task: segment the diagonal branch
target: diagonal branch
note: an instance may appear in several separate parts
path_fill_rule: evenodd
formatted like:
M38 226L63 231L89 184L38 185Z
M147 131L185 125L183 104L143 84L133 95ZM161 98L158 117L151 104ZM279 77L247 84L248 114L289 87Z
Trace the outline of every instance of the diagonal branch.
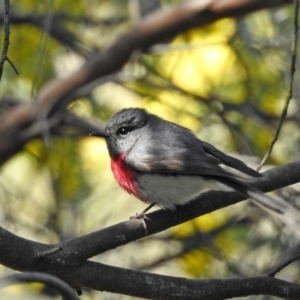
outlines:
M293 0L244 0L240 1L232 0L221 0L217 1L213 0L189 0L167 11L160 10L152 14L135 27L122 35L108 48L96 53L76 72L64 79L55 79L46 84L39 93L38 98L38 110L33 104L29 105L27 104L21 105L13 109L5 116L0 124L0 164L2 164L8 159L21 150L24 144L34 137L29 135L30 127L36 124L38 111L48 118L50 129L59 125L63 121L64 111L69 103L75 100L72 95L76 90L89 83L104 76L117 72L128 62L133 53L137 52L146 51L152 46L174 37L179 34L193 28L204 26L222 18L240 16L262 9L290 4Z
M138 297L150 299L179 300L191 300L195 299L200 300L230 299L234 297L240 297L252 295L272 295L286 299L300 299L300 286L295 284L291 283L271 277L265 276L246 278L220 279L195 280L177 277L154 274L145 272L135 271L109 266L89 261L84 263L81 267L67 274L61 274L61 278L67 281L72 281L78 286L83 286L102 291L108 291Z
M209 191L198 196L196 200L188 203L181 209L174 211L159 210L147 215L145 221L135 219L120 223L85 236L61 243L60 245L63 249L66 247L72 249L72 244L76 245L77 243L81 245L81 252L77 254L73 261L83 261L93 256L115 248L136 240L162 231L185 222L194 218L211 212L216 210L239 202L246 199L237 192L231 192ZM300 175L298 171L300 167L300 160L280 167L274 168L264 173L263 179L257 179L253 182L255 186L265 192L284 187L295 183L300 182ZM146 223L146 230L145 232L144 222Z

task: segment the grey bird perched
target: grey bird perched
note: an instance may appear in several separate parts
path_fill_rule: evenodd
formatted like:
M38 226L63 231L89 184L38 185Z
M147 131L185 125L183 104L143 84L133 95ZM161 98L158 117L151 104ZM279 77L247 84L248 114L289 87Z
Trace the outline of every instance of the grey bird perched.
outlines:
M254 199L258 203L277 213L282 214L286 211L287 204L265 195L251 184L249 180L223 169L220 165L225 165L252 177L262 177L263 175L248 167L245 163L222 152L211 145L199 139L188 129L177 124L165 120L140 108L127 108L119 111L110 119L104 131L95 132L90 135L103 137L106 141L111 160L111 167L116 180L123 189L146 203L151 204L138 216L142 216L150 207L157 205L163 208L174 210L176 206L184 204L194 199L202 191L207 182L216 189L222 189L221 186L226 186Z

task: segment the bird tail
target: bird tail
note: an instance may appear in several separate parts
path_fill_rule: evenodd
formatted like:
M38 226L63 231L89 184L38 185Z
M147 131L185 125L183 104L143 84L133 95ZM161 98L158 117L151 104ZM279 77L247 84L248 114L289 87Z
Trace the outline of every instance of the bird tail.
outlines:
M284 214L288 208L289 204L285 202L281 198L277 197L271 197L267 195L262 193L261 191L257 189L252 187L251 190L247 190L246 192L247 196L248 196L255 201L266 208L280 214Z
M293 228L297 228L296 232L299 234L300 222L300 215L298 210L280 197L275 195L270 196L262 193L259 189L252 189L247 191L247 195L252 199L253 199L256 204L278 219L284 224Z
M282 199L281 197L274 195L270 196L264 193L255 187L250 183L243 180L238 179L230 177L232 178L227 178L222 180L225 184L236 190L245 196L249 197L253 200L255 204L262 208L270 214L274 216L278 219L284 224L290 226L296 226L299 230L300 226L300 215L296 208L295 208L290 204Z

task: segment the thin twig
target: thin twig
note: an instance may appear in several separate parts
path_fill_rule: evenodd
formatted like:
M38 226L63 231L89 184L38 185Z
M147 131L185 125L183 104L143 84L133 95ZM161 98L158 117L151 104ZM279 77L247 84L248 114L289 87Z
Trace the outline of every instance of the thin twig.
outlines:
M62 248L60 247L55 247L53 248L52 248L48 250L37 253L36 257L40 258L43 257L44 257L55 254L56 253L62 251Z
M5 61L8 61L16 73L18 74L18 73L15 67L11 61L8 57L8 50L10 42L9 38L10 36L10 1L8 0L4 0L4 15L3 19L4 27L4 39L2 53L0 61L0 80L1 80L3 72L3 68Z
M1 81L3 70L3 66L5 61L6 61L9 45L10 42L9 41L10 32L9 28L10 22L10 4L9 0L5 0L4 3L4 15L3 19L4 27L4 39L2 53L0 63L0 79Z
M10 60L8 56L6 57L6 61L10 64L12 68L15 72L18 76L19 74L19 73L13 62Z
M283 125L285 118L286 118L289 105L293 97L293 89L295 73L296 70L297 52L298 35L299 27L298 17L299 13L299 2L298 0L294 0L294 28L293 39L291 48L292 52L291 54L292 56L290 68L290 79L288 91L286 98L285 104L280 118L278 126L276 130L275 135L268 150L257 169L258 172L262 167L271 154L275 144L277 141Z
M35 68L34 76L32 81L31 92L31 97L37 104L37 99L35 96L35 91L38 85L41 83L43 70L43 65L45 58L47 49L47 45L49 37L49 33L51 30L53 19L53 4L54 6L53 0L48 0L49 2L48 8L48 12L46 16L44 24L41 38L40 43L40 51ZM37 119L41 121L42 131L42 138L46 146L50 147L51 140L51 136L49 126L47 122L45 112L39 109Z
M40 46L39 44L40 51L37 57L37 61L35 67L34 74L32 82L33 82L31 88L31 98L35 99L36 101L35 92L36 88L38 87L41 82L42 77L43 65L46 53L47 46L49 35L49 33L51 30L53 19L53 0L48 0L48 11L45 17L45 22L44 20L43 28L40 41Z
M289 265L295 261L300 258L300 253L295 256L282 263L267 274L267 276L273 277L284 268Z

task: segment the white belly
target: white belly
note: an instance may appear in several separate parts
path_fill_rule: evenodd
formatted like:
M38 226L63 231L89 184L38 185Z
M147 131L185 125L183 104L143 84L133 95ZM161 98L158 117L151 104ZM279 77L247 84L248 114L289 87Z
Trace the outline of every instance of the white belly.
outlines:
M139 189L144 201L151 203L155 203L159 206L165 208L174 210L176 205L182 204L186 203L190 201L202 192L209 189L222 190L226 190L230 189L216 182L211 180L207 181L195 176L154 175L146 174L138 176L138 183Z

